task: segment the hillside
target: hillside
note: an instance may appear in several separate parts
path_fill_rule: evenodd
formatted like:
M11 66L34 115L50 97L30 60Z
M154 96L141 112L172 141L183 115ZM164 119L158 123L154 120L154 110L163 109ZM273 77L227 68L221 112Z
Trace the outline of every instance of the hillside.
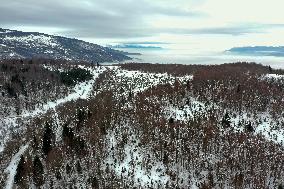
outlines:
M134 63L111 66L98 66L49 61L8 60L0 62L1 88L1 105L0 152L0 188L157 188L198 188L203 189L218 188L281 188L284 182L284 142L284 123L283 114L284 78L283 71L252 63L240 63L209 66L202 65L178 65L138 64Z
M123 52L114 50L110 48L104 47L94 44L75 39L68 38L64 37L56 36L33 32L24 32L12 30L4 29L0 29L0 58L26 58L41 57L53 59L63 59L75 61L98 62L108 62L128 60L132 58L127 57Z

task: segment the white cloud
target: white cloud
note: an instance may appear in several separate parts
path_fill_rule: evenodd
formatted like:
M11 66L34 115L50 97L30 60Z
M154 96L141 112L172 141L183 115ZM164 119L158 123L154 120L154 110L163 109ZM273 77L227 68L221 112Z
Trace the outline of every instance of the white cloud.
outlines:
M274 23L278 24L280 23L284 23L284 11L283 13L284 1L282 0L207 0L206 2L197 8L197 10L204 11L210 16L210 20L217 24L222 23L240 23L244 22L272 24Z

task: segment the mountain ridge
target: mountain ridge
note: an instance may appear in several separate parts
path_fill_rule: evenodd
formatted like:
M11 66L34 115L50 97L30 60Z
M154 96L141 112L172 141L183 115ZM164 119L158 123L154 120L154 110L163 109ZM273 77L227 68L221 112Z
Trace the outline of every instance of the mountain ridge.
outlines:
M132 59L123 52L112 49L78 39L46 34L37 32L26 32L6 29L0 28L0 58L4 59L15 58L26 58L41 57L55 59L63 59L75 61L100 62L111 62L128 60Z
M234 47L230 49L225 51L225 52L230 53L244 55L264 56L284 57L284 46L245 46L241 47Z

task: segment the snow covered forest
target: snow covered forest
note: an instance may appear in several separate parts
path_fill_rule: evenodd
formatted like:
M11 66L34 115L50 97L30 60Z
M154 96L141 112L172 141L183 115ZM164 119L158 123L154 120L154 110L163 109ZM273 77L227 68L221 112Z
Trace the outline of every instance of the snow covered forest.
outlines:
M113 188L189 189L234 188L283 188L284 180L284 71L253 63L240 63L217 65L172 65L132 63L106 66L57 60L33 59L31 60L1 60L0 66L0 188L92 188L96 189Z

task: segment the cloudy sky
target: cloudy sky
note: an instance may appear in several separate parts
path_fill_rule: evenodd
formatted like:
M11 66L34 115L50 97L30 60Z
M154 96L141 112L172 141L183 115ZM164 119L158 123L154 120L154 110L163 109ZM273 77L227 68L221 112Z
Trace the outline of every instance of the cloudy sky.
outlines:
M219 52L235 47L250 46L284 46L284 0L59 0L0 0L0 27L4 28L15 29L26 31L35 31L78 38L104 45L116 43L145 43L149 42L163 47L169 49L183 51L184 53L197 54Z

